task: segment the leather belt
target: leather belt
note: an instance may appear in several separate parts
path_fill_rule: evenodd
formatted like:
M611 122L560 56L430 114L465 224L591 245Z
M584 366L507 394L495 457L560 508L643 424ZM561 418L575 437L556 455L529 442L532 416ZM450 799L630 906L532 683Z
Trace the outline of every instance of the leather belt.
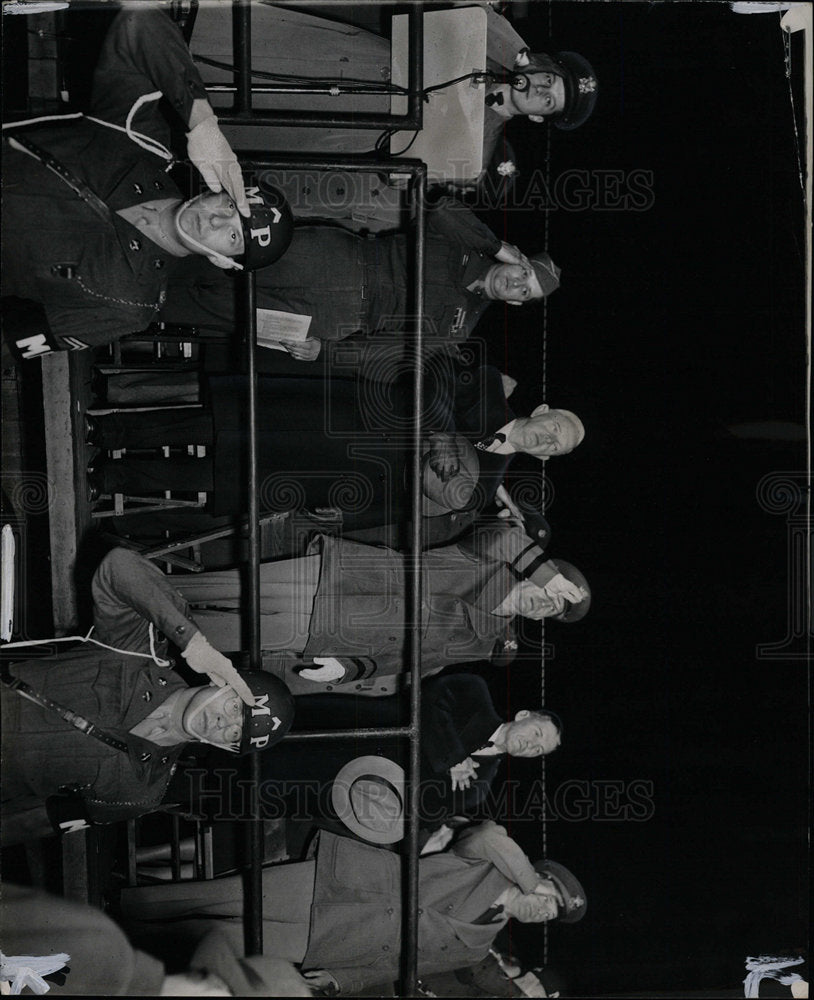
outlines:
M90 206L99 217L108 223L112 218L112 212L105 202L58 160L46 151L41 149L24 134L11 132L7 130L4 135L12 145L17 145L41 162L46 168L55 174L66 184L84 201Z

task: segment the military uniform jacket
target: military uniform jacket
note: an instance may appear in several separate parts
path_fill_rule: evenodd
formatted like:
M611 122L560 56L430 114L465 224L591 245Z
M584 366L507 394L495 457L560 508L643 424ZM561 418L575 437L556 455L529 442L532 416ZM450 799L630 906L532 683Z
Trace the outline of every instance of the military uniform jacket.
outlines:
M108 206L112 214L105 218L35 158L4 143L3 214L3 294L41 302L56 342L50 348L80 348L102 344L148 326L165 300L167 270L175 259L115 212L141 203L182 197L166 171L170 162L142 148L121 131L81 118L26 127L23 133L42 150L50 154ZM207 96L179 30L161 10L149 10L120 13L107 36L95 77L90 116L122 127L135 102L146 95L152 96L133 117L133 129L166 145L170 127L158 109L159 90L186 124L194 99ZM31 354L44 353L43 345L32 345Z
M361 370L370 379L391 381L403 368L402 355L412 312L407 296L411 259L407 237L401 233L380 235L373 241L334 227L297 227L290 247L273 268L260 269L257 278L257 307L312 317L307 335L323 341L343 341L331 349L329 363L333 375L352 375ZM502 242L461 203L448 198L428 211L425 270L425 345L428 353L466 341L491 301L467 291L467 285L486 274ZM165 321L232 332L235 319L236 283L203 261L189 259L175 270L161 315Z
M41 661L15 665L12 672L37 691L95 723L127 745L127 754L108 746L93 737L87 737L57 715L9 691L3 691L3 731L4 753L3 811L6 816L41 804L50 796L66 791L77 791L85 805L88 819L94 822L113 822L152 811L159 806L184 744L163 748L128 732L168 697L187 685L168 668L160 668L146 660L113 654L104 650L82 649Z
M352 995L361 989L395 980L398 976L401 937L401 857L395 853L322 831L315 846L317 862L308 949L303 962L303 969L325 969L337 980L342 994ZM418 973L422 975L469 966L482 960L506 920L505 915L487 924L478 922L503 891L511 885L519 885L523 892L531 892L540 880L526 856L502 828L490 821L466 831L450 850L419 859Z

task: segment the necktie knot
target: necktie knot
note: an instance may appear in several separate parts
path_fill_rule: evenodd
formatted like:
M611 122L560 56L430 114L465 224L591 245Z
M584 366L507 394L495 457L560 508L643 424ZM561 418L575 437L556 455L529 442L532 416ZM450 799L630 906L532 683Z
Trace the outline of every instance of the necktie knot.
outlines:
M485 99L485 104L490 107L497 106L502 106L504 102L504 94L498 90L487 95Z
M503 444L506 440L506 435L500 431L476 443L475 447L480 450L487 451L496 443Z

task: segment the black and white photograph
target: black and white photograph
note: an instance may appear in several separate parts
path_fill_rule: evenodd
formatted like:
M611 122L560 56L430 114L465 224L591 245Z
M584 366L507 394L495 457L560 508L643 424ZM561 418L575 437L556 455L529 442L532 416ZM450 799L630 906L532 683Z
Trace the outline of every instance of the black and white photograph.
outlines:
M355 0L2 0L2 459L0 991L18 995L356 997L808 997L811 876L811 333L812 3L753 0Z

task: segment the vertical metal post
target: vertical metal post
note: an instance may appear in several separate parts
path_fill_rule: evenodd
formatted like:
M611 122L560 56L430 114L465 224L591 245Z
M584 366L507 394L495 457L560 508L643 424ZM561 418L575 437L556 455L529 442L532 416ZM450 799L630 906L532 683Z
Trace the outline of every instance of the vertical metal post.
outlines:
M249 431L248 440L248 532L249 552L248 573L250 664L252 669L261 669L259 582L259 563L260 559L258 499L257 436L256 303L255 274L248 272L243 276L244 300L244 316L247 358ZM262 864L263 858L263 824L259 814L258 790L261 774L259 757L254 753L248 757L250 818L247 824L248 869L244 872L244 942L247 955L263 954ZM233 45L236 89L235 104L237 112L251 112L251 4L243 0L233 0Z
M423 402L424 282L424 204L426 189L426 170L422 167L413 178L415 215L415 287L414 310L415 317L413 391L413 449L411 506L412 514L412 528L409 567L411 622L411 679L410 700L411 714L408 840L405 919L402 925L405 931L402 954L403 982L402 996L416 996L418 938L420 760L421 702L421 682L422 564L423 520L421 485L422 477Z
M260 545L258 494L256 331L256 294L255 273L249 272L244 275L244 297L245 327L247 343L249 400L248 538L249 546L248 581L250 642L250 665L252 669L261 669L259 579ZM259 754L250 754L248 760L250 784L249 789L249 805L251 818L248 822L248 843L250 863L245 882L245 950L248 955L263 954L262 872L263 850L263 823L260 817L258 791L261 775Z
M251 85L251 3L244 0L233 0L233 51L234 81L236 89L235 98L235 110L239 113L250 112L252 108Z
M408 18L409 51L408 80L409 95L408 99L407 115L418 123L416 127L421 128L423 124L423 98L420 92L423 86L423 4L417 4L409 9Z

